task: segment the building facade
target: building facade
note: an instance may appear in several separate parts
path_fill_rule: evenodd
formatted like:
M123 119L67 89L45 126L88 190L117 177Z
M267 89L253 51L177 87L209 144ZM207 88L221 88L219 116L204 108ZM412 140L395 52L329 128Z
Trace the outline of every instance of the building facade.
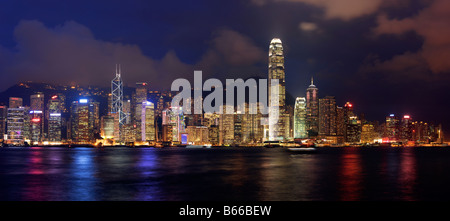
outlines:
M269 96L268 94L269 102L269 140L283 140L287 137L286 132L286 118L284 117L285 109L285 77L284 56L282 43L279 38L275 38L270 42L269 49L269 62L268 66ZM272 80L278 80L278 85L272 85ZM278 92L276 99L272 99L272 95L275 95L274 91ZM274 100L275 102L271 101Z
M307 89L306 94L306 126L308 134L308 137L314 137L318 135L319 129L319 104L318 93L318 89L314 84L313 78L311 78L311 83Z

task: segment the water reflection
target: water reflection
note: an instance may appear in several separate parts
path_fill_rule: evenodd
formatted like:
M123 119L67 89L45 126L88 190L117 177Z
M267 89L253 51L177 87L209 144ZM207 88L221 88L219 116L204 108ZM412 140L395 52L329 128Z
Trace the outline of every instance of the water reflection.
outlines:
M293 200L313 200L314 196L321 187L321 185L318 181L318 177L321 172L321 168L317 165L319 164L317 156L313 154L294 154L290 156L292 164L293 170L291 175L294 180L295 185L292 187L291 191L292 196L294 196Z
M94 163L93 156L95 152L89 149L84 150L77 150L72 152L72 161L70 165L68 188L69 200L76 201L89 201L98 200L98 197L96 193L98 185L97 180L95 172L98 164Z
M158 180L158 175L157 171L158 165L158 160L157 153L155 153L155 150L141 150L135 167L136 167L138 174L137 174L137 179L139 183L138 188L136 192L136 199L150 201L152 201L160 199L160 192Z
M42 166L43 160L43 152L38 150L30 150L26 169L25 174L30 174L25 176L24 183L24 187L21 193L23 200L32 201L40 201L45 200L44 189L44 184L45 180L44 175L43 164Z
M338 181L339 186L340 200L347 201L356 201L360 200L361 193L362 187L362 167L361 163L360 154L358 151L348 148L345 148L344 152L341 156L341 164L339 178L339 183Z
M416 200L415 195L414 197L415 190L415 186L417 177L416 168L416 162L414 149L410 148L405 148L402 152L400 160L400 172L398 178L399 187L402 194L402 199L405 200L411 201L412 200Z
M263 153L266 155L265 159L262 163L261 171L260 184L262 186L261 191L259 191L260 200L303 200L312 200L317 192L317 188L321 188L320 184L317 180L317 176L321 173L321 168L318 164L318 158L313 154L297 154L293 155L283 150L276 152L269 152Z
M347 200L351 201L364 200L399 200L448 199L450 195L448 188L450 181L447 176L450 170L450 149L384 148L379 149L361 148L325 148L320 153L293 155L282 149L238 149L228 148L189 150L182 148L165 149L129 148L100 149L84 148L67 149L57 148L1 148L0 153L0 200L186 200Z

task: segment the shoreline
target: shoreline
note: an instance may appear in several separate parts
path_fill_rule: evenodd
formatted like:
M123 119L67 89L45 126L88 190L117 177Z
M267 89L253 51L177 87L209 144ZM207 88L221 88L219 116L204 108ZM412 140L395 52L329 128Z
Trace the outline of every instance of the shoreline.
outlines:
M4 146L0 146L0 149L5 148L33 148L37 147L42 148L65 148L69 149L76 148L82 148L103 149L126 148L134 149L145 148L150 148L161 149L172 148L195 149L209 149L213 148L216 149L223 148L221 149L232 148L240 148L277 149L300 148L308 148L306 147L280 146L276 147L258 146L251 145L245 146L246 145L226 146L214 146L192 145L169 146L159 147L146 145L138 146L117 145L109 146L97 146L90 144L78 144L76 145L40 145L20 146L8 145ZM323 145L311 146L314 148L321 149L325 148L329 149L338 148L360 148L362 149L369 148L373 149L378 148L382 149L389 148L413 148L417 147L436 148L443 148L450 147L450 145L446 143L443 144L435 145L427 144L423 145L407 146L401 146L379 145L331 145L321 146Z

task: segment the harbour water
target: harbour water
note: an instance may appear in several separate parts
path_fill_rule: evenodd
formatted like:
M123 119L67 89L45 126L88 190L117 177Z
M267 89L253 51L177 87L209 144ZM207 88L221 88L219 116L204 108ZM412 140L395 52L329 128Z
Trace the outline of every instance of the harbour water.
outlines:
M193 201L203 200L210 201L371 201L389 200L402 201L445 200L450 199L450 148L438 147L366 148L368 147L320 148L318 152L296 154L281 148L246 148L240 147L189 149L176 147L172 148L91 148L9 147L0 149L0 200L29 201Z

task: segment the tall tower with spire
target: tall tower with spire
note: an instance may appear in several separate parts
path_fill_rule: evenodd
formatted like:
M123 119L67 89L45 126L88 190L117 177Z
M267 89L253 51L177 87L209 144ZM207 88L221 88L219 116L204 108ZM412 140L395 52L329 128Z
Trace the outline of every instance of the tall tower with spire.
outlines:
M282 43L279 38L273 38L270 43L269 48L268 78L269 84L269 122L276 122L273 124L269 124L269 140L282 140L287 138L286 130L287 123L286 125L285 106L285 77L284 56ZM272 85L271 82L272 78L278 80L278 85ZM272 101L272 96L278 96L278 100L274 104ZM274 87L277 87L278 94L272 94Z
M310 136L315 136L318 134L319 130L319 115L318 88L314 85L314 81L312 76L311 78L311 85L307 88L306 95L306 128Z
M121 77L121 70L120 65L116 65L116 70L115 77L111 82L111 96L112 94L111 101L111 113L114 117L114 132L115 140L117 141L121 141L122 135L121 133L123 125L125 124L125 119L126 115L123 111L123 83Z

